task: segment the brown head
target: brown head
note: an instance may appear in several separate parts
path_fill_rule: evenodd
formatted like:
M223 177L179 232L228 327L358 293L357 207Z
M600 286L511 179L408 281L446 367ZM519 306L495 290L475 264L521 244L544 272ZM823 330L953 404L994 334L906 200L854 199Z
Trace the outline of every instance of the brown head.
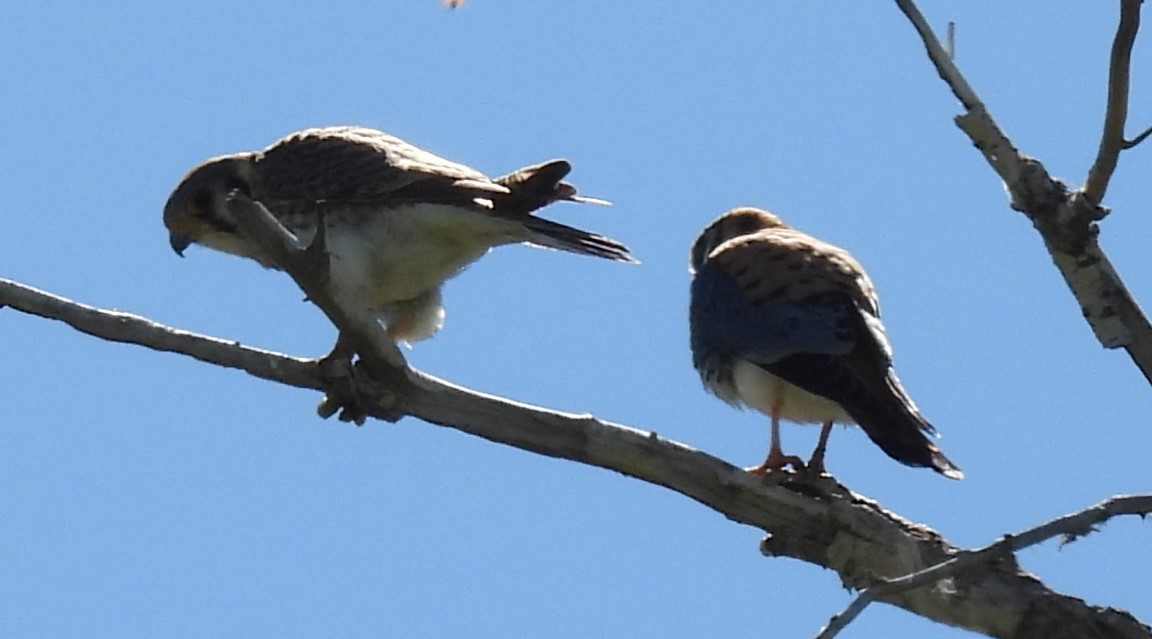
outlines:
M200 243L227 252L249 256L226 205L228 194L236 190L250 194L251 153L242 153L208 159L188 173L171 194L164 208L163 223L168 230L171 248L180 256L191 243Z
M765 229L787 227L783 220L774 214L764 210L751 207L738 207L727 212L716 219L705 228L694 242L690 255L690 269L692 273L697 272L711 253L723 243L734 238L745 236Z

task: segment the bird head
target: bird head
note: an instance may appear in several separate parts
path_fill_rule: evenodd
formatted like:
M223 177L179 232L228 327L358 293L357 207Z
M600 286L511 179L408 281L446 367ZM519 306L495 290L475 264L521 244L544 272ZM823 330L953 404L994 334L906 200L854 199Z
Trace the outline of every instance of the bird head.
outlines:
M787 226L781 218L767 211L751 207L740 207L731 210L717 218L703 230L692 246L690 257L690 271L696 273L716 248L731 239L751 234L765 229L778 228Z
M186 175L169 197L164 209L163 221L169 232L170 245L178 255L183 256L183 251L193 243L200 243L228 252L244 255L249 252L237 249L244 245L226 203L229 194L237 190L250 194L251 153L214 157L196 167Z

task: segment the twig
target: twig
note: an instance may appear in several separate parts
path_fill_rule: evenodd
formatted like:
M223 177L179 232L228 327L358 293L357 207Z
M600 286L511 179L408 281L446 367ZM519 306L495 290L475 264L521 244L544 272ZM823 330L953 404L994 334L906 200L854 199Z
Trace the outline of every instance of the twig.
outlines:
M136 315L91 307L6 279L0 279L0 304L25 313L63 322L81 332L106 340L145 346L154 350L182 354L210 364L242 370L257 377L301 388L322 390L324 385L316 370L315 361L291 357L280 353L248 347L234 341L228 341L171 328Z
M949 53L941 46L924 17L914 3L910 0L895 0L898 7L907 17L920 36L926 48L929 57L941 77L949 86L955 95L968 111L982 106L979 98L955 65Z
M1102 135L1096 159L1088 174L1083 190L1084 194L1092 203L1099 205L1102 201L1111 178L1117 166L1119 154L1124 147L1124 130L1127 117L1130 79L1131 55L1134 41L1139 28L1142 0L1121 0L1120 19L1111 49L1106 111Z
M1124 141L1122 148L1126 150L1136 147L1152 134L1152 125L1131 140Z
M1078 512L1063 516L1013 535L1006 535L999 540L981 549L960 552L955 557L915 573L897 579L883 580L861 592L842 612L832 617L828 625L817 635L816 639L832 639L850 623L872 602L933 583L952 576L974 565L994 560L1058 536L1063 536L1062 545L1095 531L1096 526L1117 515L1138 515L1143 518L1152 512L1152 494L1114 497Z
M968 113L956 119L959 127L966 128L962 118L979 121L979 127L989 134L983 140L973 139L988 161L1003 179L1011 191L1019 182L1024 171L1018 151L988 113L983 103L955 64L953 58L936 37L926 20L912 0L895 0L898 7L910 21L920 37L928 55L938 74L960 101Z

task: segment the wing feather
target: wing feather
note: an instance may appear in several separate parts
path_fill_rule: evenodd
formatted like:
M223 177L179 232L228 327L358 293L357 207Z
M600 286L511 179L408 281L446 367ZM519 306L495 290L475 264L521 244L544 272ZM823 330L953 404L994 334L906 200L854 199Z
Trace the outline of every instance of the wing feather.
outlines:
M359 127L328 127L301 131L290 135L267 147L255 160L258 180L253 189L257 198L267 202L354 202L377 203L383 200L396 203L418 200L467 205L477 198L509 193L508 189L478 171L435 155L381 131Z
M707 262L698 272L692 284L690 313L693 341L703 349L733 357L740 357L757 364L768 364L796 354L817 353L832 355L846 355L854 346L854 337L843 330L845 311L844 304L834 299L802 301L790 301L783 296L783 288L769 289L753 303L740 281L717 263Z

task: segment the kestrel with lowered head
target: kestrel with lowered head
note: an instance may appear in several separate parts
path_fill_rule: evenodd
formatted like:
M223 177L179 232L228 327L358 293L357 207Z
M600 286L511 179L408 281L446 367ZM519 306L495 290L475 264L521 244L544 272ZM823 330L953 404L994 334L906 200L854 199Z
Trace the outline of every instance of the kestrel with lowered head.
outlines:
M691 287L690 327L693 362L707 389L729 404L754 408L771 418L771 443L766 461L748 471L762 475L791 465L799 470L804 462L781 451L779 420L823 424L818 444L806 468L811 472L823 473L826 442L833 423L857 424L887 455L906 465L927 467L955 480L964 475L927 436L936 432L910 398L893 371L891 347L880 319L876 291L860 264L844 250L796 230L772 213L754 208L737 208L717 218L700 234L691 250L691 267L694 277Z
M166 202L163 219L173 248L180 255L192 243L255 260L267 268L276 268L271 259L239 232L226 203L231 192L238 191L259 202L304 245L314 237L320 218L326 221L331 281L338 296L378 312L394 341L414 341L432 336L442 325L441 285L497 245L522 243L624 262L635 262L624 245L612 239L538 217L533 212L556 201L605 203L598 199L578 196L574 187L563 180L572 168L565 160L552 160L493 179L467 166L444 159L381 131L351 126L306 129L284 137L262 151L238 153L211 158L193 169L179 184Z

